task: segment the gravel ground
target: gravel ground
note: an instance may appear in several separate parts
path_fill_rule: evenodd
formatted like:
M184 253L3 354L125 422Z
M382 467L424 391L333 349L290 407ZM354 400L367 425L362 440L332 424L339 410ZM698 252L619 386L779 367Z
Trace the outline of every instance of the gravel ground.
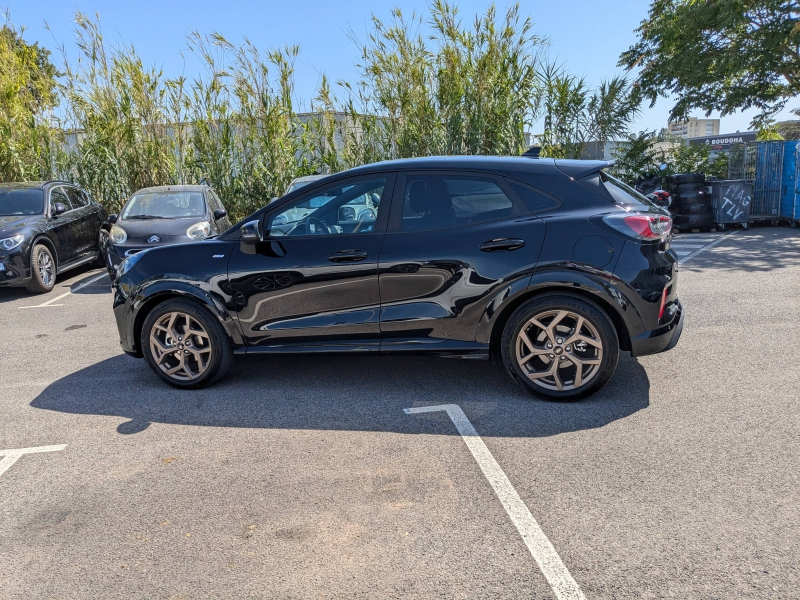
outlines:
M95 270L70 274L46 297L0 288L0 450L66 443L63 451L24 455L0 477L0 598L392 598L550 598L555 596L446 413L405 415L403 407L459 403L588 598L800 598L800 438L798 339L800 335L800 231L786 228L760 228L737 232L681 267L679 294L688 312L682 339L672 352L635 359L623 354L617 374L601 392L583 402L564 405L539 401L514 386L499 364L418 357L288 357L238 359L227 379L210 389L184 393L164 386L141 361L121 354L105 278L43 308L22 309L50 300L96 276Z

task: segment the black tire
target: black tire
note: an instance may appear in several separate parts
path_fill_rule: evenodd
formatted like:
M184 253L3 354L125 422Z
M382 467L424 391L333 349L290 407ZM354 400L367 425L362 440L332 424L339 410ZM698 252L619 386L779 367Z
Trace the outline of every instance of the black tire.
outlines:
M671 184L676 185L693 183L695 184L700 183L704 183L705 179L705 175L702 173L686 173L684 174L677 174L669 176L666 180Z
M681 184L677 185L673 193L678 196L689 196L698 194L701 191L705 191L705 186L701 184L695 183L689 184Z
M208 309L198 302L186 299L170 299L154 307L145 320L140 335L141 348L145 359L150 367L159 377L172 386L183 389L195 389L209 386L221 379L227 372L232 364L233 354L229 338L222 324ZM178 334L184 334L190 327L195 328L198 323L205 332L208 344L197 335L188 336L185 341L181 335L176 341L164 329L155 329L156 336L166 336L166 341L162 341L162 346L176 349L167 351L159 355L165 368L160 368L158 358L154 355L150 337L156 324L172 313L184 315L193 320L193 324L177 317L171 329ZM210 358L205 361L205 371L199 355L206 352L206 348L210 348ZM186 367L182 367L185 361L177 358L182 350L191 362ZM177 362L180 369L172 376L165 371ZM188 375L196 370L199 374L193 378Z
M675 215L703 214L704 213L712 214L712 208L703 202L696 202L694 203L687 203L673 204L670 208L670 212Z
M101 229L98 235L98 256L93 265L98 268L107 268L107 250L109 239L109 235L108 231Z
M52 290L55 284L57 264L50 249L45 244L35 244L31 252L31 280L27 286L27 290L32 293L46 293Z
M686 215L678 214L673 217L673 223L678 227L682 229L691 228L709 228L714 227L712 215L710 214L692 214Z
M555 292L541 295L525 302L512 314L504 329L501 341L501 350L504 366L515 382L540 398L555 401L576 401L597 392L612 376L617 366L619 354L619 343L616 329L608 316L597 304L575 294ZM603 345L600 351L584 342L585 351L594 354L581 356L585 359L593 359L601 351L597 368L588 370L589 381L571 389L558 390L554 379L552 385L543 378L531 379L526 370L528 364L535 373L536 361L543 363L543 369L554 363L558 354L562 357L565 380L561 383L575 386L577 364L570 361L570 355L577 355L567 350L567 336L574 336L577 320L572 316L584 318L584 324L580 331L587 332ZM527 362L524 369L517 360L518 348L528 349L528 345L521 342L520 333L524 327L530 338L533 327L529 321L535 317L557 311L565 311L570 315L558 322L567 324L562 326L573 331L562 332L562 337L558 336L558 323L554 333L555 341L562 340L553 349L554 354L542 355ZM549 338L541 329L537 336L531 340L533 344L546 344ZM546 352L545 346L537 346L537 353ZM555 372L561 371L563 367L556 367ZM565 379L571 375L572 379Z
M704 193L697 192L699 193L693 194L681 195L673 197L672 205L690 204L694 203L703 202L710 206L711 202L711 198Z

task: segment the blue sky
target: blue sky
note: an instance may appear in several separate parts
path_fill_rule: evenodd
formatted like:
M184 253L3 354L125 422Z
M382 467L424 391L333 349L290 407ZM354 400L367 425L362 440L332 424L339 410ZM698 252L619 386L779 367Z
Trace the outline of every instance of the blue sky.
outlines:
M301 102L310 100L323 72L331 81L344 80L355 81L359 51L347 36L350 30L363 39L371 12L385 19L394 5L409 15L413 11L427 13L425 0L399 0L392 2L353 0L346 2L316 1L172 0L141 0L129 1L77 0L73 3L53 0L5 0L13 22L26 26L26 40L39 42L57 53L57 44L64 44L71 51L74 12L76 8L88 14L99 13L104 34L108 41L132 43L146 63L161 66L169 76L183 74L190 78L199 71L186 50L185 34L194 29L204 33L218 31L234 42L246 37L263 49L296 43L302 47L296 67L296 89ZM585 75L592 84L621 72L616 66L619 55L635 41L634 30L645 16L650 2L639 0L521 0L521 13L532 17L536 33L550 38L550 56L564 62L572 73ZM662 99L653 109L645 108L634 129L659 129L665 126L670 103ZM721 132L746 131L753 115L751 111L724 117ZM462 17L471 21L475 14L483 14L491 2L484 0L461 0L457 2ZM499 12L504 12L511 2L495 2ZM45 20L52 31L45 30Z

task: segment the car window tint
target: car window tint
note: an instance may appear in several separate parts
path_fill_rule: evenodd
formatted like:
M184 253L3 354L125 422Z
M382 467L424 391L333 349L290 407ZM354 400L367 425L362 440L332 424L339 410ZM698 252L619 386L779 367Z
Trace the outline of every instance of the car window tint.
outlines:
M68 197L62 188L58 187L51 190L50 197L50 206L52 211L56 203L60 203L65 205L68 211L73 209L73 207Z
M207 190L206 195L212 212L222 208L221 202L215 193L211 190Z
M525 184L512 180L506 180L512 189L529 210L535 214L541 212L559 207L561 203L558 199Z
M288 236L366 233L373 231L380 207L386 181L383 177L335 185L310 193L282 208L268 217L266 229L270 237Z
M599 174L601 180L605 188L617 204L626 205L645 205L648 209L656 206L643 195L621 181L606 173L601 171Z
M412 175L406 178L403 200L402 231L417 231L439 229L477 223L511 217L518 213L513 202L502 190L494 179L468 176Z
M82 191L76 188L72 187L67 187L63 189L65 189L73 208L77 208L84 207L89 205L89 200Z

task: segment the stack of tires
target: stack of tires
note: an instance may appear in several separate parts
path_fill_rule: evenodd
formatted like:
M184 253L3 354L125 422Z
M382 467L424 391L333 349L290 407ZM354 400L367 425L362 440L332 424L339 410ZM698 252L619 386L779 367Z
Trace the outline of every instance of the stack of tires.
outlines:
M680 230L691 229L709 229L715 227L714 216L711 199L705 192L705 177L703 173L677 174L666 177L666 183L671 195L672 202L669 209L672 214L674 227Z

